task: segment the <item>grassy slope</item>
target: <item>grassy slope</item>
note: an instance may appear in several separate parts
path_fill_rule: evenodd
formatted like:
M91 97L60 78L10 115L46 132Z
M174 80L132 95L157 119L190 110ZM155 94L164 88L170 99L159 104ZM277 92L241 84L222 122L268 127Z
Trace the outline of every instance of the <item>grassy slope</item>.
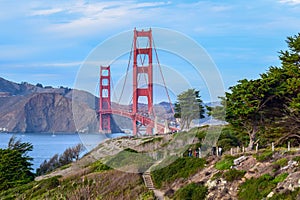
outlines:
M280 171L280 168L286 165L289 160L294 160L299 162L300 158L297 152L292 153L286 152L276 152L278 156L274 158L273 153L268 150L262 150L260 153L249 156L256 162L252 165L261 164L262 167L271 169L271 175L266 175L267 173L256 171L253 178L246 179L244 175L249 173L250 168L231 170L232 160L236 157L224 156L216 164L216 161L193 158L171 158L159 164L167 166L162 168L158 165L156 170L152 170L152 176L155 183L158 188L163 188L167 191L174 189L173 194L168 195L170 198L185 195L192 195L194 189L201 193L211 196L218 192L218 189L212 189L203 185L203 182L218 180L222 179L227 181L224 188L234 187L240 191L239 193L235 192L236 198L243 199L254 194L253 198L263 198L276 188L278 184L287 180L287 171ZM134 173L126 173L112 169L102 164L101 161L93 161L87 156L81 160L87 160L85 165L81 162L77 167L71 166L68 168L73 172L63 176L57 176L50 178L46 178L40 181L35 181L28 184L5 191L0 194L0 199L76 199L80 198L85 199L89 198L96 199L153 199L153 192L148 190L144 185L140 174ZM286 196L283 194L275 194L273 199L279 199L284 196L288 199L296 198L299 188L292 192L286 192ZM299 173L299 166L293 171ZM115 155L124 157L123 153ZM198 185L189 185L194 182ZM214 173L211 173L211 169L214 169ZM178 186L177 180L181 180ZM110 161L115 161L115 157ZM217 188L222 186L216 185ZM206 171L210 170L210 174Z

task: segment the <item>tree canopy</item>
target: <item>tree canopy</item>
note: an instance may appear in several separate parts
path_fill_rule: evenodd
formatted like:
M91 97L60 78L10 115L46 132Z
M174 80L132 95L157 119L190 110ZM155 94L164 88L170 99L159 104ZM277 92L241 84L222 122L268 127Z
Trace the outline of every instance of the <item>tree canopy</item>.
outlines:
M300 134L300 76L300 34L287 38L288 50L279 52L279 58L281 61L281 67L270 67L266 73L261 74L259 78L254 80L250 80L244 79L239 81L237 85L230 87L230 91L226 93L225 99L226 103L226 121L235 127L248 134L249 140L248 148L252 149L254 144L257 140L257 136L261 135L260 139L263 138L267 138L272 139L275 133L280 133L276 135L277 143L283 142L289 138L296 138L299 144Z
M18 140L13 136L10 140L7 149L0 149L0 191L3 190L20 185L30 182L34 179L34 174L31 172L32 168L31 169L32 164L31 162L33 159L27 155L27 152L31 151L33 148L32 144L28 143L23 143L19 140Z
M174 117L176 118L180 118L181 122L181 129L189 129L190 127L191 122L193 119L197 119L204 118L204 114L205 112L204 108L203 103L200 96L200 91L198 91L194 89L187 89L189 90L183 92L177 96L177 101L175 104L175 112Z

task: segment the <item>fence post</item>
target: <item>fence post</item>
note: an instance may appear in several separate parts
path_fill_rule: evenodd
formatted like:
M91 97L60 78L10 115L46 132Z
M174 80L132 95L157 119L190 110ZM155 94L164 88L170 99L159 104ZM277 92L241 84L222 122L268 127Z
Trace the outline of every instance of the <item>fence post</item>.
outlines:
M231 155L233 155L233 148L230 149Z
M274 143L272 141L272 150L274 153Z
M256 145L256 152L258 152L258 142Z
M290 151L290 142L288 142L288 151Z

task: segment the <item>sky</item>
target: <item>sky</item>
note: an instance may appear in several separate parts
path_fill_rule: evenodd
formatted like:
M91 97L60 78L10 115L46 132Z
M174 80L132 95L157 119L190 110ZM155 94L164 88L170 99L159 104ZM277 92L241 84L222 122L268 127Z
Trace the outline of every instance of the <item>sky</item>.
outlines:
M166 29L178 32L194 41L205 50L215 64L221 76L225 90L236 84L238 80L246 78L251 79L258 78L260 74L265 72L269 66L279 66L278 51L287 49L285 40L287 36L292 36L300 32L300 0L263 0L243 1L231 0L225 1L217 0L195 1L172 0L168 1L139 1L135 0L111 1L65 0L39 1L29 0L25 1L5 0L0 0L0 77L19 83L24 82L35 84L40 83L45 86L50 85L56 87L63 86L73 88L83 63L95 48L108 39L130 30L153 27ZM185 65L189 65L186 60L174 58L161 52L160 61L170 67L175 66L177 72L185 69ZM210 101L209 96L205 90L202 81L192 81L191 86L204 91L202 95L204 101ZM126 55L120 58L124 66L118 68L123 75L127 68ZM116 76L116 83L121 78ZM115 74L119 73L115 69ZM189 79L189 74L185 78Z

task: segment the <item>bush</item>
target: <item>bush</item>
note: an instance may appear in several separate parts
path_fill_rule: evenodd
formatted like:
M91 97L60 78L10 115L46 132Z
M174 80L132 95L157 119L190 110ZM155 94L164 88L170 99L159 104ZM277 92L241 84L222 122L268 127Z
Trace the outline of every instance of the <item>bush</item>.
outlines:
M222 147L223 149L223 151L228 151L232 147L240 146L240 142L238 138L235 136L237 135L235 130L229 126L230 127L225 127L222 131L218 140L218 146Z
M215 164L215 168L219 170L223 170L230 169L231 166L233 166L233 162L235 158L236 160L236 157L227 155L220 161L219 161Z
M267 150L261 153L256 154L255 157L257 161L262 162L270 160L272 158L273 152L271 150Z
M293 191L291 191L289 190L282 194L280 193L276 193L268 200L280 200L284 199L287 200L291 200L300 199L300 188L297 188Z
M42 175L50 172L60 167L67 165L71 163L75 160L78 160L79 158L80 153L82 153L85 149L83 145L84 144L77 144L76 146L68 148L60 155L56 154L51 158L47 161L48 160L44 160L44 161L37 170L37 175Z
M288 159L287 158L284 158L280 159L273 163L276 165L280 165L278 166L283 167L287 165L288 163Z
M255 178L251 178L241 185L240 184L238 195L239 199L246 200L251 200L262 199L266 197L272 190L272 189L276 187L276 183L272 182L273 178L273 177L268 174L266 174L256 179Z
M206 196L208 191L207 187L201 184L191 183L181 188L175 192L174 197L175 200L194 200L205 199Z
M226 181L232 182L233 181L241 179L245 174L247 172L243 170L230 169L230 170L225 172L223 175Z
M151 157L146 155L142 153L139 153L132 149L128 148L124 150L106 160L105 164L115 169L127 168L127 171L129 168L132 172L136 172L140 173L146 171L155 161Z
M162 168L158 166L151 172L154 183L157 188L161 188L164 182L165 183L170 183L175 180L179 178L186 178L195 173L200 169L204 168L205 160L203 159L187 157L182 157L184 158L179 158L177 159L172 163L168 166Z
M300 161L300 156L297 156L293 158L293 160L299 163Z
M112 169L110 167L104 164L99 160L95 162L91 165L91 168L94 173L95 172L100 172Z
M281 174L275 177L272 181L272 183L277 184L280 182L284 181L288 175L288 173L285 173Z

